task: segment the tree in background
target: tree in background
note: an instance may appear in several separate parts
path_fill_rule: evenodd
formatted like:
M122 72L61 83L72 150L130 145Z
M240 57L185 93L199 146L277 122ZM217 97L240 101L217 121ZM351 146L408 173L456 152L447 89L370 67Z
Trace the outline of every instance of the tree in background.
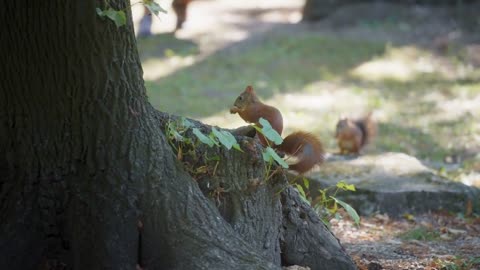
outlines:
M389 3L411 5L415 4L422 5L442 5L463 6L463 4L472 3L476 0L306 0L302 13L303 21L317 21L322 19L328 16L333 13L339 8L343 6L362 3Z

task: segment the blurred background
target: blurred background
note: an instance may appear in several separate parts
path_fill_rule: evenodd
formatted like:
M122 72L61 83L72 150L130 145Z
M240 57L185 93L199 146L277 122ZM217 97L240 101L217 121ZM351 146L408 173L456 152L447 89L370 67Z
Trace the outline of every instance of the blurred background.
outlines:
M424 164L453 180L480 187L480 3L476 1L427 1L388 0L380 1L354 0L267 0L263 1L209 0L179 1L175 3L159 0L159 4L169 12L156 17L148 14L140 4L133 7L134 20L147 91L151 103L159 110L194 118L209 124L227 128L234 128L245 124L238 115L231 115L228 110L244 87L251 84L263 101L280 109L284 117L286 134L301 129L319 135L329 152L339 152L334 136L335 126L340 116L361 117L370 111L377 122L379 133L374 142L363 150L363 154L377 154L387 152L401 152L416 157ZM185 20L180 29L174 7Z

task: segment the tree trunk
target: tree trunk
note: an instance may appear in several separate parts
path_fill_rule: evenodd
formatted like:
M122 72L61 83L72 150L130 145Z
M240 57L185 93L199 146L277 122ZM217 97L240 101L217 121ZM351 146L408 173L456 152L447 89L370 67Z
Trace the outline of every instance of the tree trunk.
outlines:
M117 28L111 21L100 18L95 11L96 6L104 8L104 1L19 1L6 1L0 12L0 20L4 28L0 39L3 44L0 103L0 254L0 269L133 269L139 267L149 269L278 269L282 263L280 239L284 238L282 245L295 247L294 243L283 236L282 223L286 211L279 194L287 182L281 174L267 182L263 180L265 172L259 151L250 151L250 155L216 148L209 150L219 154L220 160L214 174L207 174L193 179L186 166L177 160L178 154L173 152L162 130L169 117L154 110L147 101L130 15L127 11L127 25ZM340 269L354 269L353 264L330 234L333 245L321 241L329 260L338 258ZM129 1L111 0L109 4L116 9L126 8ZM250 139L244 139L243 148L259 148ZM300 261L316 269L326 269L316 262ZM292 264L291 260L283 260L283 264ZM312 226L318 231L322 224ZM289 231L297 225L291 223Z

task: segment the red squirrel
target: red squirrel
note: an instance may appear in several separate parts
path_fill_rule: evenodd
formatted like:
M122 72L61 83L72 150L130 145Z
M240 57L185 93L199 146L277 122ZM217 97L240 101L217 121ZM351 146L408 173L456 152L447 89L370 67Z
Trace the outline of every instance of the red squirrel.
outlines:
M187 16L187 10L188 6L191 1L192 0L173 0L172 5L172 7L177 17L175 31L176 31L182 28L183 24L186 20Z
M376 133L376 125L371 116L373 114L370 112L367 116L360 119L353 120L345 117L339 120L336 126L336 131L335 138L337 139L337 143L340 149L340 154L348 153L352 153L359 154L360 150L372 140Z
M289 169L296 171L300 174L304 174L310 170L317 164L321 164L324 159L324 153L322 144L317 137L310 133L301 131L297 131L284 138L283 143L277 146L271 145L279 151L298 158L298 162L289 166ZM266 119L277 133L281 135L283 128L283 120L282 115L278 109L272 106L267 105L261 102L251 86L247 86L245 90L238 96L230 110L232 114L238 113L242 119L249 123L254 123L260 126L259 121L260 117ZM264 136L257 133L258 138L263 146L267 146L269 144Z

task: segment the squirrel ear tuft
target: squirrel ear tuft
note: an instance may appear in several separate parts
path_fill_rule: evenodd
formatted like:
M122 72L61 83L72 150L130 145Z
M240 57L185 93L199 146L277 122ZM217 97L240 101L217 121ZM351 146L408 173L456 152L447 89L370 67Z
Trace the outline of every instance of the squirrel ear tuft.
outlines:
M248 85L245 90L245 92L250 93L254 92L253 91L253 87L249 85Z

